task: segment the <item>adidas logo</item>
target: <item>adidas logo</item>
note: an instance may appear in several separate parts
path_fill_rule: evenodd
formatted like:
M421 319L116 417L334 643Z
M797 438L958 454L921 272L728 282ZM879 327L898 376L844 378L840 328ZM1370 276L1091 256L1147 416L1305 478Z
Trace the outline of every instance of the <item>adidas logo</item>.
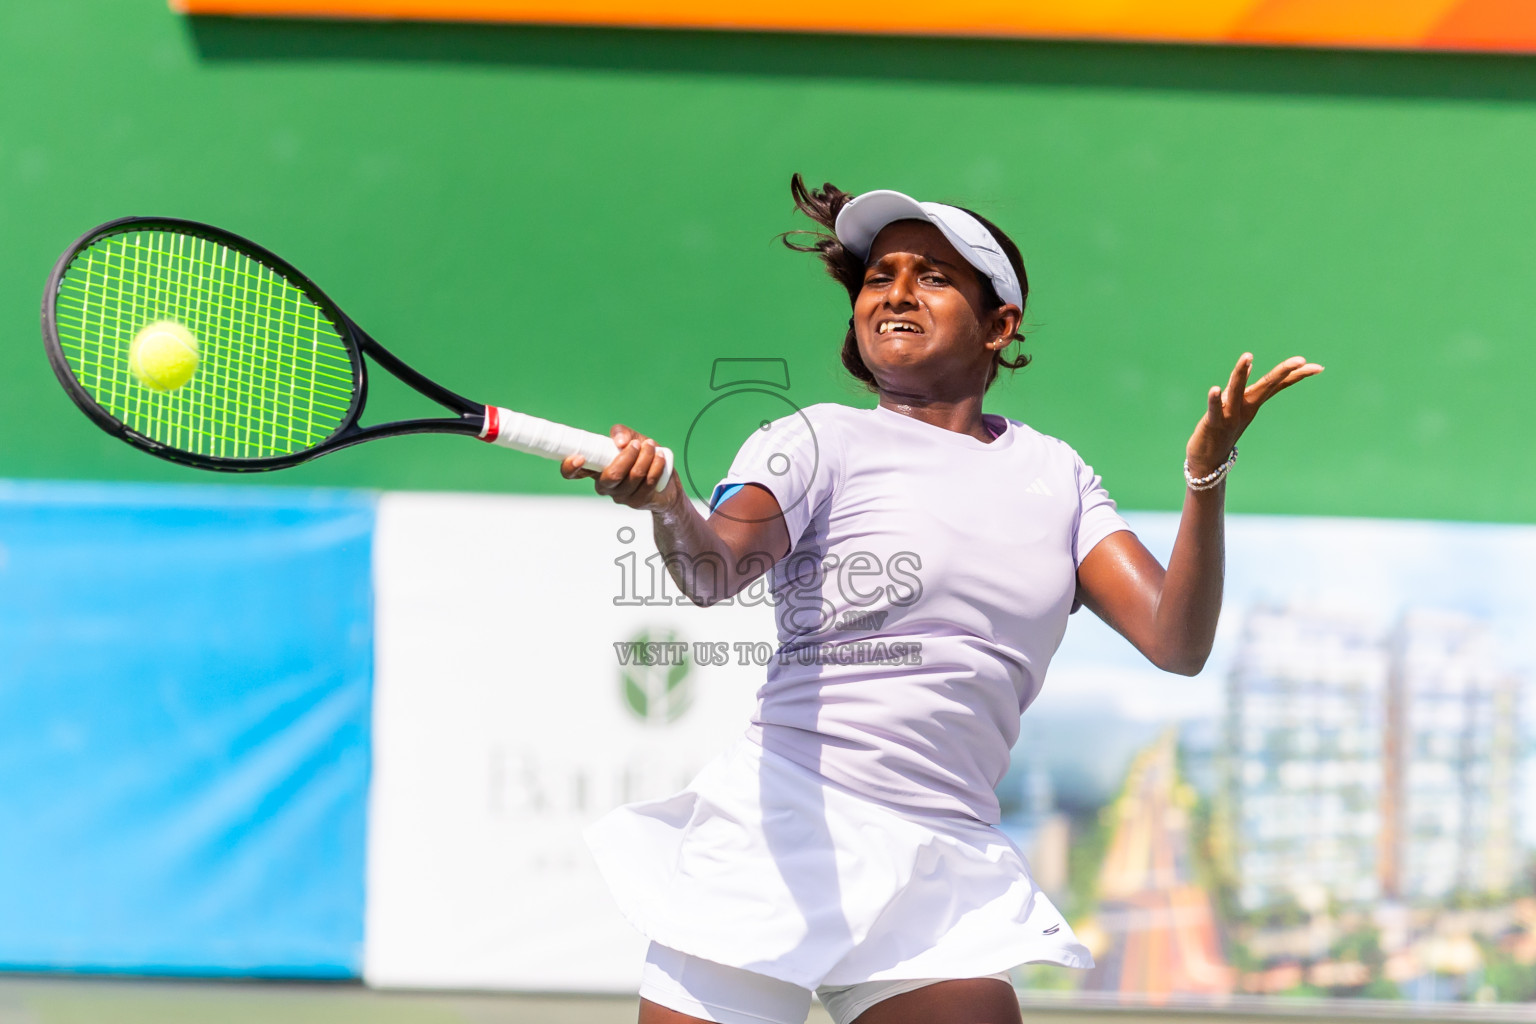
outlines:
M1054 497L1054 493L1045 483L1042 479L1037 477L1026 489L1026 493L1035 494L1048 497Z

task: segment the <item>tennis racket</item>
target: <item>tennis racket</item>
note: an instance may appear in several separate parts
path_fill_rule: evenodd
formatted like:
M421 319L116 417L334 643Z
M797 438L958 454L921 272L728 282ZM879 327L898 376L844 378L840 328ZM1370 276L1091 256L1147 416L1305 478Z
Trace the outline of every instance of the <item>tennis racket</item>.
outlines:
M169 218L124 218L98 226L69 246L53 269L42 302L42 330L50 365L72 400L100 428L153 455L196 468L239 472L281 469L375 438L417 433L460 434L554 460L581 453L589 469L602 470L620 451L609 437L469 400L418 373L371 338L308 278L269 250L211 225ZM367 396L368 360L445 407L453 416L359 425ZM657 488L665 488L674 467L671 451L658 448L666 463Z

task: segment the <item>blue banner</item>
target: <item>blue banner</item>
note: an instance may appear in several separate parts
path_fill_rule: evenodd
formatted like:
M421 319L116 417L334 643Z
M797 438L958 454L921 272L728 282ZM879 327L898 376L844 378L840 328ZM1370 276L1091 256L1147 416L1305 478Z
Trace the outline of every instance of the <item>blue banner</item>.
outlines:
M364 493L273 488L0 483L0 969L333 977L356 976L361 966L373 635L370 571L374 500Z

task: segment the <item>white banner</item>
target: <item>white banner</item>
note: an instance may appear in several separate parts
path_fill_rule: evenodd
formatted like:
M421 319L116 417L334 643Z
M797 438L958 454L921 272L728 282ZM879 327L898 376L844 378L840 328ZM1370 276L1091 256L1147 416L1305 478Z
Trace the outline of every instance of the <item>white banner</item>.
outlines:
M773 612L756 589L731 604L700 610L676 595L651 542L649 517L597 499L389 493L380 503L375 544L376 636L374 767L370 812L365 981L378 986L634 992L645 942L619 915L580 837L583 826L616 805L671 794L745 728L773 641Z

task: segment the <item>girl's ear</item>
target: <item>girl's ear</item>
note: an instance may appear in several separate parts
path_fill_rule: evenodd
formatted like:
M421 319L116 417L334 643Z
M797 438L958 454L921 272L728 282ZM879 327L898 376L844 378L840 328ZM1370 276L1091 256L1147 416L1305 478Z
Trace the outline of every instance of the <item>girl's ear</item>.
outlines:
M987 346L995 351L1000 351L1011 343L1021 324L1022 312L1016 305L1006 304L994 311L995 332L992 340Z

